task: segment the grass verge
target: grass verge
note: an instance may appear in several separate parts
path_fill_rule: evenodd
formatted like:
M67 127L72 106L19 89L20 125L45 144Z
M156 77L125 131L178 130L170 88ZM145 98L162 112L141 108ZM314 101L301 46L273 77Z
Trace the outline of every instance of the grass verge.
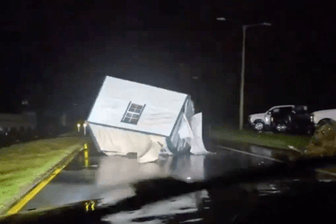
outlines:
M68 155L80 147L84 144L84 140L76 137L71 137L67 138L60 138L39 140L27 143L13 145L9 147L0 148L0 211L7 207L9 203L13 202L13 200L17 200L22 190L23 190L30 186L44 174Z
M213 129L212 128L210 135L211 139L218 141L226 141L244 143L252 144L257 145L274 148L281 149L285 149L290 150L288 146L290 145L296 147L294 148L300 149L304 148L308 143L311 137L307 136L297 136L281 134L255 133L257 132L249 131L245 130L241 131L218 127Z

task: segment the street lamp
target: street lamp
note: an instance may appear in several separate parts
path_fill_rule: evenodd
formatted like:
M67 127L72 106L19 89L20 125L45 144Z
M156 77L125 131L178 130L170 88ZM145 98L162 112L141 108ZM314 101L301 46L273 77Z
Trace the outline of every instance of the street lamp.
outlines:
M84 131L84 135L86 135L86 131L87 123L85 121L83 125Z
M79 122L77 125L78 132L80 132L80 130L81 124Z
M239 130L242 130L243 128L243 117L244 99L244 95L245 75L245 45L246 33L246 29L250 27L261 26L271 26L271 24L266 22L262 22L264 23L260 23L245 25L242 26L243 30L243 34L242 51L242 59L241 78L240 97L240 101L239 120ZM227 20L223 17L218 17L217 20L220 21L225 21Z

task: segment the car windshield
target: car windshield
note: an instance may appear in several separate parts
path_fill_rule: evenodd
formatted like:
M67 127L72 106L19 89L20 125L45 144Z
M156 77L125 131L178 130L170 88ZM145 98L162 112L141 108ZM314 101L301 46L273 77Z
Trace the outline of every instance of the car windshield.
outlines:
M274 178L276 173L264 173L267 179L248 179L239 179L234 175L259 169L270 170L276 165L286 164L292 166L291 162L309 158L330 158L336 155L336 104L333 47L335 43L334 21L331 17L334 13L334 3L312 3L308 1L236 1L232 0L198 1L105 1L35 1L13 0L2 3L1 49L0 158L0 214L13 219L8 223L15 223L30 216L50 224L61 216L65 219L77 213L78 222L104 221L113 223L164 222L212 222L211 217L224 223L247 221L242 217L251 217L266 208L268 203L276 204L275 200L307 192L300 189L301 184L311 189L318 183L334 182L336 171L334 163L312 168L310 164L304 164L306 169L292 175L284 173L285 178Z

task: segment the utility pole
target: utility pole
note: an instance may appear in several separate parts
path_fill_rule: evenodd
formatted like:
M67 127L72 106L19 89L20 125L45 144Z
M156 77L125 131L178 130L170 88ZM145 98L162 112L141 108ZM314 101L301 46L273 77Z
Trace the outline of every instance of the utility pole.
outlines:
M243 125L244 105L244 96L245 76L245 51L246 33L246 29L250 27L261 26L271 26L271 24L269 23L263 22L265 23L260 23L248 25L243 25L242 27L243 31L242 50L242 56L241 75L240 95L239 118L239 130L243 130ZM223 17L218 17L217 20L220 21L225 21L227 20Z
M245 52L246 28L248 27L244 26L243 27L243 35L242 52L242 59L241 76L240 94L240 98L239 115L239 130L243 130L243 123L244 105L244 94L245 76Z

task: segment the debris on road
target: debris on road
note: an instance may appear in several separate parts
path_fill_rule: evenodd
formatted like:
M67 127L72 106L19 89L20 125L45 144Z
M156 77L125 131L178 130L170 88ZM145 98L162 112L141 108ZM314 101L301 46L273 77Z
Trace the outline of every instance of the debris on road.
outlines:
M172 155L189 151L193 154L205 154L209 152L205 149L202 137L202 113L195 114L193 101L189 95L151 86L125 80L107 76L104 82L87 121L89 130L98 149L107 155L120 155L125 156L129 153L136 153L138 162L143 163L156 161L161 153Z

